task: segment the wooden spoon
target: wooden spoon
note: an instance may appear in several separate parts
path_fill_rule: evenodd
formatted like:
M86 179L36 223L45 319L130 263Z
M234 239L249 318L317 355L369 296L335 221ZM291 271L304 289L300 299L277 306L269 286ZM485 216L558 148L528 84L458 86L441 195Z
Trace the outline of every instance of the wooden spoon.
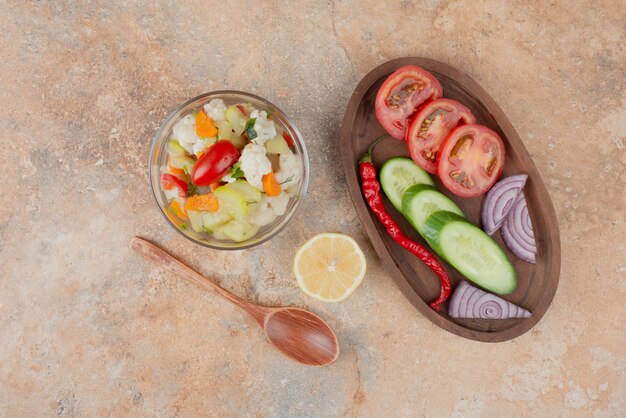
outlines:
M163 250L140 238L135 237L130 240L130 248L140 255L167 270L178 275L215 294L231 302L245 311L253 317L264 330L271 344L282 353L296 361L307 365L324 366L332 363L338 358L339 348L337 338L330 326L317 316L310 312L302 309L281 307L277 308L262 307L246 301L225 290L207 278L192 269Z

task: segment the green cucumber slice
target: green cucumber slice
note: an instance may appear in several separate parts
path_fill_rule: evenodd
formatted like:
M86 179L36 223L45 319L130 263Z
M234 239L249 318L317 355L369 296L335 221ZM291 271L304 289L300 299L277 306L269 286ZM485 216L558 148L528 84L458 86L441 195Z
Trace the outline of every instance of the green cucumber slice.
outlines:
M256 226L240 220L235 219L225 224L220 227L220 231L227 237L236 242L241 242L251 238L257 233L259 228Z
M416 230L422 235L423 225L428 217L433 213L439 211L447 211L455 213L465 218L465 215L455 203L433 186L424 184L417 184L408 188L402 196L402 212Z
M189 222L193 230L198 233L203 232L203 226L202 213L204 212L188 210L186 212L189 219Z
M215 227L223 224L227 222L233 218L224 210L220 209L215 212L205 211L201 212L202 214L202 220L204 232L210 231Z
M184 170L187 174L191 173L192 169L196 162L196 160L192 158L184 156L171 156L169 164L170 166L175 168Z
M231 140L234 134L232 130L232 126L230 122L229 122L225 120L223 121L219 121L215 122L215 124L218 130L218 137L221 141L221 139Z
M241 193L226 185L217 188L214 192L215 197L218 199L219 207L231 216L237 219L243 219L248 213L248 208L245 196Z
M385 194L397 210L402 211L402 196L407 189L415 184L421 184L434 185L433 181L429 174L410 159L405 157L395 157L386 161L382 166L380 172L380 183Z
M438 211L429 216L423 226L424 237L436 252L468 279L485 289L497 294L504 295L512 293L516 288L517 282L515 269L504 252L492 238L479 228L469 222L458 214L446 211Z
M277 136L264 143L266 148L267 154L279 154L292 153L285 139L281 136Z
M175 140L170 140L167 144L167 150L170 155L178 157L187 155L186 154L186 152L184 148Z
M242 113L236 105L232 105L227 108L225 114L225 118L231 125L234 131L236 136L238 136L242 134L245 128L247 117L244 115Z
M247 204L252 202L256 203L262 201L262 195L259 189L249 184L246 180L239 179L234 182L228 184L224 187L229 187L242 194L245 198Z

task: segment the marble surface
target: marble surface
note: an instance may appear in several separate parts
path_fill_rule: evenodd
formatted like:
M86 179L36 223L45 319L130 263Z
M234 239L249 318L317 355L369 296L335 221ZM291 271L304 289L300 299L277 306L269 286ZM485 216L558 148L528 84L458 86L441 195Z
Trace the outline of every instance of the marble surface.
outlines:
M295 1L203 1L199 2L3 1L0 16L1 149L0 154L0 415L5 416L555 416L623 417L626 406L626 333L624 327L626 291L626 186L625 8L617 1L505 2L493 1ZM548 187L561 225L562 279L551 309L533 330L511 342L489 345L458 338L432 325L407 302L384 271L360 225L346 189L338 154L338 132L348 98L361 77L376 65L399 56L427 56L454 65L483 85L505 111L526 145ZM168 227L156 209L147 184L147 162L151 137L169 110L198 93L225 88L242 89L269 98L293 118L307 140L313 174L309 194L292 224L276 240L248 252L222 253L195 247ZM306 368L285 359L267 344L258 326L235 308L141 260L127 249L132 235L148 237L241 296L261 304L305 306L328 320L340 339L342 354L331 368ZM290 267L296 247L315 234L326 230L352 234L366 252L370 268L362 286L348 300L332 306L316 302L299 292Z

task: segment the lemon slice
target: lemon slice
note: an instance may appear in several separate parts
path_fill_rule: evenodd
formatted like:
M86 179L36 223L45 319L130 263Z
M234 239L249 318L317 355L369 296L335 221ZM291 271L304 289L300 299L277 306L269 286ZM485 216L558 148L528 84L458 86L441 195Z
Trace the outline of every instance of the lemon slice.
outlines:
M366 272L366 262L364 254L354 239L346 235L333 233L324 233L315 236L300 247L296 254L294 262L294 272L299 286L304 293L318 300L325 302L338 302L348 297L360 284Z

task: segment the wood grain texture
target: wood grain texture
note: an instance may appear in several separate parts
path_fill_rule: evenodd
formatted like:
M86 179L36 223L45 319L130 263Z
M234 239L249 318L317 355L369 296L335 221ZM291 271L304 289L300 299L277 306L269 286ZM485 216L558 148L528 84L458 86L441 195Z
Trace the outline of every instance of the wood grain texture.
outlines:
M134 236L129 243L130 248L138 254L157 265L231 302L251 315L264 330L271 344L285 355L303 364L315 366L324 366L333 363L339 355L339 347L337 339L331 327L319 317L308 311L297 308L276 308L262 307L248 302L229 292L183 263L165 251L143 239Z
M387 62L369 72L356 87L345 112L341 133L342 162L349 191L361 221L385 268L410 302L428 319L445 330L466 338L487 342L501 342L517 337L532 328L547 311L557 289L560 269L560 237L555 211L545 186L520 138L503 112L491 97L472 79L449 65L428 58L406 57ZM442 84L444 92L443 97L454 99L466 105L477 118L477 122L491 128L501 136L505 144L506 159L502 177L525 172L529 177L524 190L537 244L537 264L533 265L518 259L504 244L498 231L493 237L506 252L517 272L518 284L516 291L503 298L532 312L532 316L527 319L488 320L472 319L453 319L447 315L447 301L439 313L427 306L439 293L439 281L435 274L388 236L383 226L370 211L361 193L357 161L375 138L385 133L374 115L375 97L379 87L389 74L402 65L417 65L431 72ZM389 138L378 145L374 152L373 161L378 170L384 161L393 156L409 156L404 142ZM467 199L458 198L446 190L438 179L434 178L437 188L458 204L473 224L480 225L480 213L483 197ZM422 244L427 244L385 197L385 203L389 212L409 237ZM455 269L440 259L455 286L463 277Z

